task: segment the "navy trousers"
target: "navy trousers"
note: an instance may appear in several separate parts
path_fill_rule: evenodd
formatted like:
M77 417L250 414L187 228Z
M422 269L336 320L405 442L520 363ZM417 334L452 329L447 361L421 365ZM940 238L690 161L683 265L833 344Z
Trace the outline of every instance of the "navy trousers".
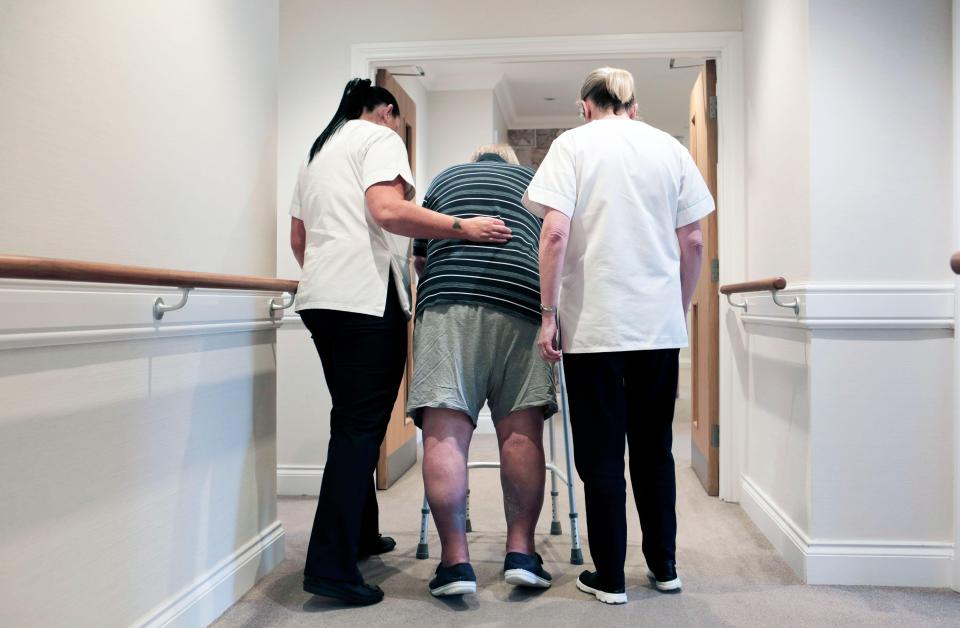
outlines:
M576 468L584 484L589 547L601 584L612 589L623 588L627 537L624 447L628 442L630 476L642 531L642 549L648 566L675 559L677 522L675 465L672 453L672 426L677 388L679 348L658 350L600 353L564 353L564 362Z
M407 321L391 280L388 290L384 315L380 317L333 310L301 310L300 316L311 334L322 363L326 382L331 395L330 438L319 499L307 553L304 575L357 583L364 581L357 565L359 548L376 540L379 534L377 501L373 477L382 443L401 382L407 355Z

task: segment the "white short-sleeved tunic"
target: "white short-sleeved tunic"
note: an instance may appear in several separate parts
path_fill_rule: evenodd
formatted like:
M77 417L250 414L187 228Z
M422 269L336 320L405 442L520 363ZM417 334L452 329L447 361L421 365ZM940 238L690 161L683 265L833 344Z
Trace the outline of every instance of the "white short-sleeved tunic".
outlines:
M328 309L379 316L383 315L389 282L389 272L393 273L401 304L410 317L409 268L410 239L387 232L375 222L365 202L365 191L376 183L394 181L399 175L406 183L406 199L414 198L414 183L405 146L399 135L389 128L362 120L350 120L329 139L309 164L305 163L300 170L290 206L290 215L305 222L306 246L295 310Z
M562 134L553 143L523 198L526 207L542 217L548 207L562 212L572 219L562 276L559 314L564 352L585 353L680 348L688 344L685 316L682 305L677 229L702 218L715 210L714 200L689 151L673 137L644 123L622 118L598 119Z

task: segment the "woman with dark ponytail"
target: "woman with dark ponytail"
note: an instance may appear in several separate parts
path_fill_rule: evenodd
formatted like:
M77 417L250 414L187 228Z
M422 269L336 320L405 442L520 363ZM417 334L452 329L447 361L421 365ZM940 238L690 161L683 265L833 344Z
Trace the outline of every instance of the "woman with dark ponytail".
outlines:
M380 535L373 471L402 378L407 352L407 321L411 312L408 260L394 252L410 250L397 236L437 239L447 238L494 244L508 241L511 232L500 220L486 217L456 218L428 210L413 203L414 185L405 145L396 130L400 107L389 90L356 78L346 84L337 112L313 144L298 176L291 204L291 247L302 270L295 308L312 335L332 399L328 453L304 573L304 590L357 605L380 602L384 594L378 586L365 584L357 565L359 559L393 550L394 540Z

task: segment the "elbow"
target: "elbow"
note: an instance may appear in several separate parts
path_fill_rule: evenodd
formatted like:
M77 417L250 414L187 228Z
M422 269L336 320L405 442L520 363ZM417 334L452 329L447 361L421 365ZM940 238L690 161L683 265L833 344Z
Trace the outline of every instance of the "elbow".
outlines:
M375 222L383 229L394 234L399 227L399 219L396 213L387 211L378 218L375 217Z
M565 248L568 240L568 233L562 230L549 228L544 230L541 236L541 239L545 247L552 249L558 249Z
M377 205L375 206L370 206L370 213L377 225L386 230L392 232L396 229L399 218L398 213L391 207L383 205Z
M701 233L698 231L691 234L683 240L681 248L682 254L698 258L702 257L705 248Z

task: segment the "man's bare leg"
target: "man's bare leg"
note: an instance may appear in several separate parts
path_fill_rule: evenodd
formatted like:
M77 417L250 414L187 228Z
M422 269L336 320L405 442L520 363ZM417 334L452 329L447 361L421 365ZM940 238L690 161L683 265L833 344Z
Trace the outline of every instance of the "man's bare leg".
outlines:
M501 479L507 528L506 552L518 552L529 555L535 552L535 530L543 504L545 485L545 461L543 445L543 409L538 407L514 412L499 420L496 425L500 454Z
M466 516L467 466L468 453L474 427L467 414L454 410L437 408L424 408L422 421L424 454L422 469L426 494L441 541L441 563L445 566L470 562L465 528Z

